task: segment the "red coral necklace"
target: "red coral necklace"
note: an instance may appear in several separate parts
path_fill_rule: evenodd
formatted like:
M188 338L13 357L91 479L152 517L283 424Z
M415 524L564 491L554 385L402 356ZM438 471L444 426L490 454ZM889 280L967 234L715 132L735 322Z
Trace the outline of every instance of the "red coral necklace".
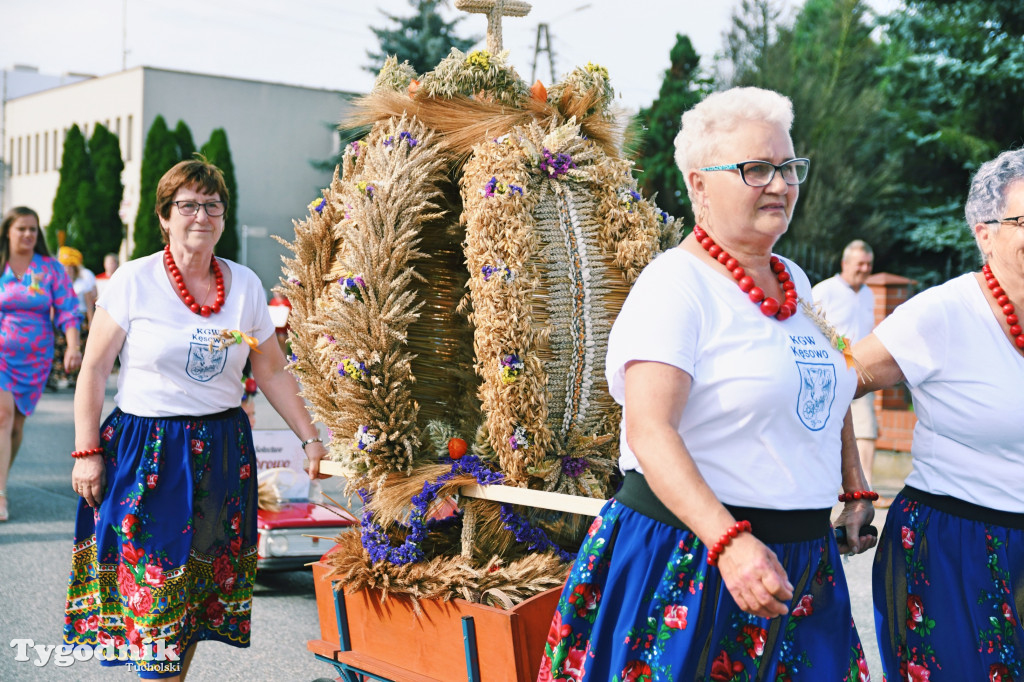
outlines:
M214 313L219 313L226 297L222 272L215 255L212 259L212 267L217 293L213 306L202 305L190 294L183 277L175 262L168 244L164 250L164 261L185 305L194 313L207 317Z
M1015 308L1007 295L992 272L989 265L985 264L982 268L982 273L986 281L987 286L991 292L997 303L1000 306L1010 330L1011 335L1015 337L1014 341L1018 349L1024 349L1024 331L1019 323L1019 319L1015 312Z
M731 273L741 290L748 295L751 301L756 304L765 316L773 316L782 322L796 313L798 294L784 263L774 255L770 257L770 265L785 293L785 301L781 303L776 299L768 296L764 292L745 271L734 258L718 245L708 233L699 226L694 226L693 233L700 245L714 258L724 265Z

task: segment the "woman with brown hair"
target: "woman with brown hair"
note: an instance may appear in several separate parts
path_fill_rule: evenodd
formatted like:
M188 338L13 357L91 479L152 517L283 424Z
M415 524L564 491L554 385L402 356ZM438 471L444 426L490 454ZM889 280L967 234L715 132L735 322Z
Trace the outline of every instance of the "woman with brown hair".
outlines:
M104 665L132 664L144 678L184 679L197 641L214 640L241 647L249 647L252 586L256 568L257 465L248 418L239 407L243 393L242 372L247 358L261 390L302 442L310 462L310 477L316 477L325 451L279 348L259 278L248 268L214 256L214 248L222 233L230 199L220 170L202 160L181 161L164 175L157 187L156 208L166 246L163 252L128 262L114 273L98 302L75 397L76 460L71 484L80 497L64 633L68 644L119 645L127 649L124 658L101 657ZM114 411L100 424L105 387L116 357L120 362Z
M64 331L70 342L68 350L62 356L65 371L74 371L80 364L78 302L63 267L50 256L40 230L38 213L26 207L15 207L4 216L0 230L0 521L6 521L9 517L6 487L8 472L21 444L24 421L34 410L49 376L54 350L54 326Z

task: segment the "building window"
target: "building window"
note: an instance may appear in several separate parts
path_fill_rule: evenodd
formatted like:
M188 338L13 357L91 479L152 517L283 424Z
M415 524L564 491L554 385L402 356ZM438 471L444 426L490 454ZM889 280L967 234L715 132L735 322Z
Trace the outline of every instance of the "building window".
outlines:
M43 152L42 156L43 160L43 170L44 172L48 171L49 153L49 131L44 131L43 136Z
M58 152L60 145L59 146L58 130L55 129L53 139L53 169L56 170L58 169L58 158L59 160Z
M39 174L40 170L40 138L39 133L35 134L34 147L34 172Z
M133 117L130 113L127 117L126 132L126 161L132 161L132 143L133 139L132 135L133 125Z
M20 135L17 139L17 158L16 171L19 176L22 172L22 155L23 139Z
M120 138L121 132L121 117L117 117L115 120L115 128L114 132L116 137Z
M11 138L9 142L9 153L7 158L7 162L9 170L12 175L15 173L15 139Z

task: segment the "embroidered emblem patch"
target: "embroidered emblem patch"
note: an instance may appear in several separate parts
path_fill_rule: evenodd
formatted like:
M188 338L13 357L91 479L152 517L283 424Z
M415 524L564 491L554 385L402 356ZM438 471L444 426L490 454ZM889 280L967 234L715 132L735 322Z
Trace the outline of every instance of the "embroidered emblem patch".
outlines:
M801 384L797 402L797 414L802 423L809 429L813 431L820 431L827 422L836 391L836 371L834 365L829 364L806 363L797 361L796 364L799 371Z
M186 372L189 377L200 382L207 382L222 373L226 365L227 353L220 350L211 350L208 343L191 342Z

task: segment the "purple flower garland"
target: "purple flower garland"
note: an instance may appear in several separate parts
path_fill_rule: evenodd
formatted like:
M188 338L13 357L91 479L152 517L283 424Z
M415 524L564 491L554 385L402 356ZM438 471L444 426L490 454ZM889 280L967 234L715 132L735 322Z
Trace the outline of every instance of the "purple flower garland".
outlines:
M449 519L424 521L430 502L436 499L438 491L449 481L460 475L472 474L480 485L500 484L504 479L503 475L488 468L475 455L468 455L456 460L445 458L452 466L450 471L438 477L434 482L425 481L421 492L412 498L412 509L407 527L408 531L402 545L392 546L390 537L379 524L373 520L373 512L366 506L363 511L361 540L373 563L384 561L399 565L422 561L426 558L421 546L431 529L438 525L448 523ZM510 505L501 505L501 518L505 529L511 531L518 543L528 543L528 549L542 551L552 550L565 562L573 561L575 555L564 551L552 542L542 530L531 526L528 521L513 512ZM370 501L371 495L366 489L360 489L359 493L365 505Z

